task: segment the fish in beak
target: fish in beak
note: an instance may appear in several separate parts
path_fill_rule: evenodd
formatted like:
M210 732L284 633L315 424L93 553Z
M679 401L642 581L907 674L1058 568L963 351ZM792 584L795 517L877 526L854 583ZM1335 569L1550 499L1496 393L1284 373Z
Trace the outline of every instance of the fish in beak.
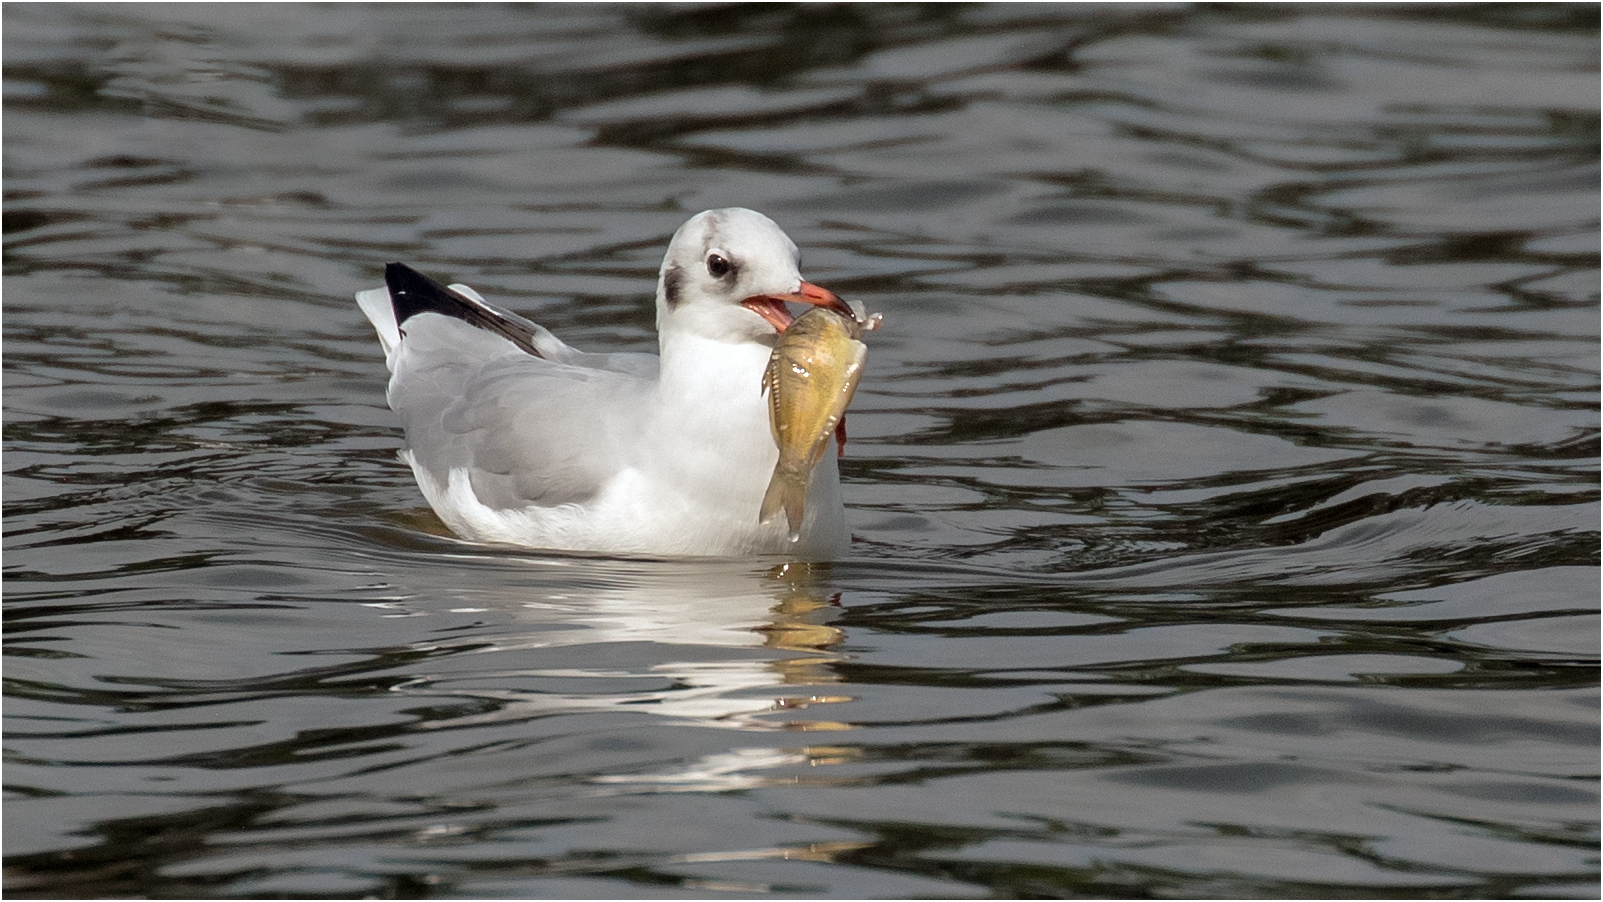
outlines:
M790 539L797 542L803 522L806 498L813 472L823 458L829 437L833 434L844 449L844 414L857 386L866 358L866 346L859 338L865 330L879 327L878 315L862 322L849 310L842 316L832 311L807 310L780 334L761 382L761 390L768 396L771 432L780 453L759 511L759 522L766 522L784 509Z
M832 291L802 280L794 293L753 296L740 301L741 305L761 316L775 328L776 332L783 333L794 320L785 305L788 301L822 307L832 310L854 321L859 320L857 313Z

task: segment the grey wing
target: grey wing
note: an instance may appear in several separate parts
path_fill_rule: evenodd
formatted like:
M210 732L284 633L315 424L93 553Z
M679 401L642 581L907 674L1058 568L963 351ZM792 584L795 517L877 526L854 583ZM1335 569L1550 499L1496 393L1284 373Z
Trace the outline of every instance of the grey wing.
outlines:
M475 291L466 285L452 284L449 288L469 297L495 313L503 323L526 335L526 342L531 350L541 357L551 361L589 369L600 369L653 380L657 377L659 358L654 355L635 353L595 353L579 351L566 344L545 328L510 310L486 301Z
M422 314L407 319L390 386L389 403L403 418L413 462L445 487L453 471L463 471L479 501L494 509L577 503L593 498L627 463L650 389L656 362L648 355L591 355L567 349L568 363L532 356L505 338L461 321L436 314Z

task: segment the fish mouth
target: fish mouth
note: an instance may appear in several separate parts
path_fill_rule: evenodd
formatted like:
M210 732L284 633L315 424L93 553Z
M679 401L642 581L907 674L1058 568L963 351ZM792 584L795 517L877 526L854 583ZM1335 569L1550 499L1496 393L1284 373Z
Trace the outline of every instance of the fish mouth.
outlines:
M756 313L773 326L781 334L794 320L785 305L787 301L825 307L856 321L856 315L844 301L831 291L803 280L795 292L786 294L774 294L753 296L740 301L740 305Z

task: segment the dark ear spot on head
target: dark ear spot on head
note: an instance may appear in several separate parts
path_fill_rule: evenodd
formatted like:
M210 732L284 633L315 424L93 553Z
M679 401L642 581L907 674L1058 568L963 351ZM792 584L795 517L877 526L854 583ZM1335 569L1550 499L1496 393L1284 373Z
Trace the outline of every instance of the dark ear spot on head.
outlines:
M684 277L682 270L676 265L670 265L664 272L663 277L664 297L669 308L676 307L680 301L679 297Z

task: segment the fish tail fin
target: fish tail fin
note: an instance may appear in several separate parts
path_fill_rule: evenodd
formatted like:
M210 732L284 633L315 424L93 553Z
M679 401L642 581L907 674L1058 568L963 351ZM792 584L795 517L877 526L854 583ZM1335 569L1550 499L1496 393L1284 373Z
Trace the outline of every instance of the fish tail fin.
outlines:
M807 485L805 481L793 478L787 478L787 474L776 471L770 481L760 508L759 522L767 522L783 507L787 520L790 541L795 542L799 540L801 523L803 518L806 497Z

